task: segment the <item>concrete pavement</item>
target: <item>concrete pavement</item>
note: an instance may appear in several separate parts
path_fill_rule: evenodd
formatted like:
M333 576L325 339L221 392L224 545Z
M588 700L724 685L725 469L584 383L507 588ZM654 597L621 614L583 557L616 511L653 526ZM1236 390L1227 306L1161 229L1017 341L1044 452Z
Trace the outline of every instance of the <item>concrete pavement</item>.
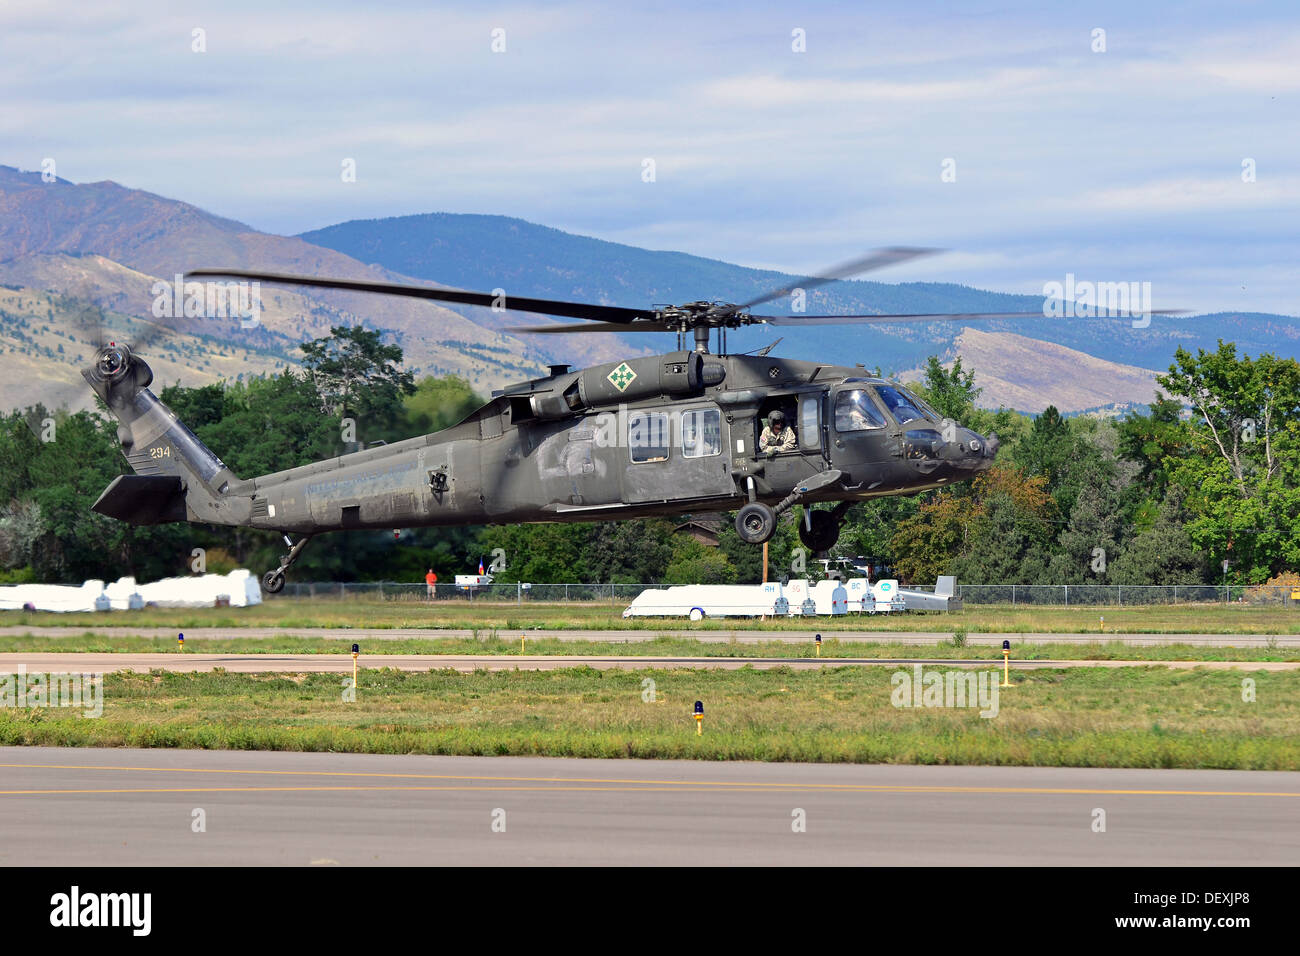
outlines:
M779 764L54 748L0 748L0 865L430 865L447 864L746 865L1294 865L1300 861L1300 774L1273 772ZM1093 829L1099 810L1105 811L1105 832Z
M331 628L255 627L209 627L183 628L187 640L294 637L355 641L463 639L480 638L490 635L517 641L520 635L571 642L601 642L634 643L651 641L661 637L692 639L708 643L811 643L815 633L823 633L823 639L854 643L908 643L928 646L952 641L953 631L818 631L814 629L793 631L655 629L639 630L564 630L478 629L398 628ZM1065 633L969 633L967 644L1000 647L1003 640L1033 644L1119 642L1136 647L1180 643L1203 646L1267 647L1271 641L1278 647L1300 647L1300 634L1250 635L1226 634L1146 634L1095 632ZM32 635L56 638L78 638L90 633L104 637L158 637L174 640L179 628L140 626L32 626L0 626L0 638ZM952 629L962 626L956 621Z

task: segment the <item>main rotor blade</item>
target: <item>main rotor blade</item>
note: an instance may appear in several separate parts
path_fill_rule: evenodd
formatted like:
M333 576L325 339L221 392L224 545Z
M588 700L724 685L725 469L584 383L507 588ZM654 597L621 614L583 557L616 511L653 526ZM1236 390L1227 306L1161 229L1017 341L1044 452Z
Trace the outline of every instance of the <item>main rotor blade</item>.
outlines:
M807 276L796 281L793 285L775 290L739 305L741 310L791 294L797 288L806 290L912 259L942 251L938 249L911 247L889 247L874 251L863 257L839 264L815 276Z
M888 324L914 322L964 321L982 321L987 320L1049 318L1041 310L1032 312L947 313L927 314L838 315L749 316L757 322L780 326L853 324ZM1185 314L1186 310L1163 309L1143 311L1141 315L1160 315ZM1139 313L1099 315L1094 318L1131 318Z
M508 327L503 330L513 333L566 333L589 332L640 332L653 331L660 332L677 330L677 326L662 321L650 320L639 320L628 324L604 322L542 326Z
M392 283L328 278L241 270L198 269L188 272L189 277L225 277L338 290L385 294L560 316L610 323L630 323L638 319L653 318L655 310L641 310L619 307L491 294L471 291L449 290Z

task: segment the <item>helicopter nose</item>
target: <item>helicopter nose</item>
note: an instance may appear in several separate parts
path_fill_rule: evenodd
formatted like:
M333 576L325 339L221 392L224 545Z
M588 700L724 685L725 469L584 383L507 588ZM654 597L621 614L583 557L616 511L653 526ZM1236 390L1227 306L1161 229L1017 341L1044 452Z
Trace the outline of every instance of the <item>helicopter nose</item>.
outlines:
M991 467L1001 442L993 432L986 438L972 432L970 437L966 444L972 454L966 459L965 463L972 471L983 471Z

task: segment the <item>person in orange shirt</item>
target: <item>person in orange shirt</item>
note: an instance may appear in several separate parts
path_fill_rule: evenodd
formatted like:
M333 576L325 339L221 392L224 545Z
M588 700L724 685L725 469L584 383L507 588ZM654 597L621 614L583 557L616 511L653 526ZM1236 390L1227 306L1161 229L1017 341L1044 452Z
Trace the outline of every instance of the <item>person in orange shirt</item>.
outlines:
M431 568L428 568L425 578L427 589L427 595L428 599L432 600L436 598L436 588L437 576Z

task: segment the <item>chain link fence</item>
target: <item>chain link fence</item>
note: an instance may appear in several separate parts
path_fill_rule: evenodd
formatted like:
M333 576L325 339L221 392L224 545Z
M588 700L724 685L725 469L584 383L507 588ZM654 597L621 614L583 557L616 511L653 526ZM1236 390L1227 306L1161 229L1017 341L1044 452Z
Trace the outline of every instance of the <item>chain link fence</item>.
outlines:
M1073 584L1065 585L959 584L956 593L967 606L1062 606L1097 607L1225 603L1300 605L1300 589L1289 586L1191 585L1164 585L1156 586ZM425 584L382 582L289 582L279 597L316 599L375 600L394 602L439 602L534 603L549 604L577 602L625 607L645 589L669 587L663 584L505 583L465 587L440 582L431 589ZM909 590L932 592L934 586L915 586Z

